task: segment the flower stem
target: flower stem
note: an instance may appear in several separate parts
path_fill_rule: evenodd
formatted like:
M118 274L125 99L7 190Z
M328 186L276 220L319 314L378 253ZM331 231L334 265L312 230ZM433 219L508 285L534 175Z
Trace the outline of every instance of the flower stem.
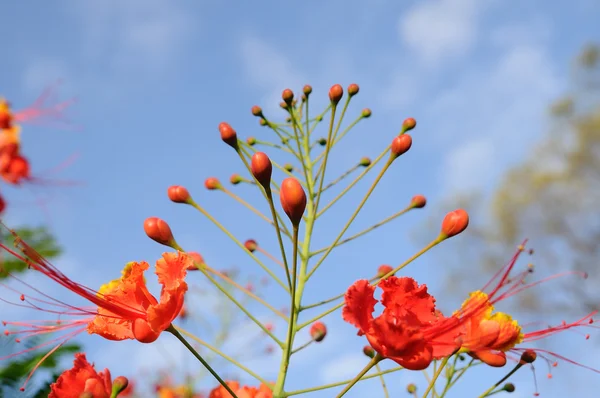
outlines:
M201 363L212 375L231 395L234 398L238 398L237 396L226 383L202 357L189 343L179 332L175 327L171 324L166 330L175 336Z
M423 394L422 398L427 398L427 397L434 387L437 380L443 370L448 362L449 358L450 357L445 357L429 383L428 387L424 394Z
M492 391L505 381L510 377L523 366L523 363L518 363L511 371L500 380L488 389L477 398L482 398L487 397L493 394Z
M350 381L342 391L338 394L336 398L340 398L348 392L366 373L383 359L379 354L376 354L368 364Z
M380 379L385 398L389 398L389 392L387 388L383 374L381 374L381 369L379 365L379 364L374 365L376 366L377 371L379 374Z

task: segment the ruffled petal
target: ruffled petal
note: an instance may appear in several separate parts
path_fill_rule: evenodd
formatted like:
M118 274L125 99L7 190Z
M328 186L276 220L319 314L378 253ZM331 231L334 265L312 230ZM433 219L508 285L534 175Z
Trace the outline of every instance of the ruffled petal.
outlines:
M342 312L343 319L347 322L355 326L359 329L359 335L363 335L369 331L371 323L373 320L373 313L375 305L378 301L373 297L374 295L375 287L370 285L368 280L359 280L352 285L347 291L345 295L345 305Z

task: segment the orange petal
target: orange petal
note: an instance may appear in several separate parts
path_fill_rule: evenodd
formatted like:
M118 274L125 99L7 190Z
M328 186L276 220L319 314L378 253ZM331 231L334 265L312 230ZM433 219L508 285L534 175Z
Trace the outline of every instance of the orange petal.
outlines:
M359 335L363 335L369 331L371 322L373 321L373 313L375 305L378 301L372 296L374 295L375 287L370 285L368 280L359 280L352 285L347 291L345 295L345 305L342 312L343 319L347 322L355 326L359 329Z

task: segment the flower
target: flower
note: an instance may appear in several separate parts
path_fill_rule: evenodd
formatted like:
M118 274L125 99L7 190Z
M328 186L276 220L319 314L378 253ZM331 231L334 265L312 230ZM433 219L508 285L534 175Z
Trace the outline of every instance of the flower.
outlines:
M94 365L88 362L84 353L76 353L73 368L62 373L58 378L55 383L51 384L49 398L77 398L81 396L85 393L94 398L110 398L114 387L119 392L127 387L127 382L125 378L121 377L116 379L113 387L110 371L106 368L104 371L98 372L94 369ZM125 382L117 383L117 379L125 380Z
M259 388L246 386L242 386L236 381L226 381L226 383L237 396L239 398L272 398L272 392L267 385L261 384ZM211 391L208 398L232 398L231 394L222 386L219 386Z
M383 291L381 302L385 308L382 314L375 319L372 314L377 301L373 296L376 288L366 280L360 280L354 283L345 294L345 306L343 310L343 319L357 327L359 336L365 335L373 348L382 357L391 359L407 369L420 370L427 368L433 359L437 359L450 355L458 349L458 345L455 341L456 336L447 332L459 333L451 327L457 320L444 317L435 307L435 299L427 291L426 285L420 285L412 278L391 276L378 284Z
M525 241L518 249L509 263L504 267L480 290L471 293L459 310L454 313L453 317L463 319L459 322L461 351L491 366L498 367L504 366L507 361L506 352L514 352L518 359L524 351L529 351L541 356L551 362L548 356L563 360L581 366L599 373L599 371L577 363L558 354L546 350L518 347L523 343L534 341L569 329L581 327L593 327L593 317L598 311L594 311L572 323L563 322L559 325L547 327L539 330L524 331L517 321L507 314L502 312L493 312L495 304L524 290L564 274L555 275L542 280L526 284L525 278L530 274L532 269L528 269L516 275L510 276L520 255L525 249ZM494 285L489 293L484 292L488 287Z

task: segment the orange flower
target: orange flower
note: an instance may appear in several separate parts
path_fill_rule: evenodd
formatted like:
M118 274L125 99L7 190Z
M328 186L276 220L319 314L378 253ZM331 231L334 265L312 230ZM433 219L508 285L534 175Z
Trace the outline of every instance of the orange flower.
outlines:
M460 320L459 325L461 350L491 366L498 367L504 366L507 361L506 352L514 352L517 360L522 353L529 350L549 361L549 356L567 361L594 371L600 373L600 371L582 365L553 352L543 350L527 348L515 348L519 344L544 338L562 331L578 327L594 327L592 318L598 311L594 311L573 323L562 322L560 325L547 327L542 329L524 332L518 322L509 315L502 312L494 312L494 304L531 287L565 274L555 275L545 279L531 283L526 283L525 278L532 272L530 268L516 275L510 276L519 256L525 249L525 241L519 248L509 263L496 274L486 285L482 290L473 292L453 316ZM483 291L495 282L495 285L488 294Z
M272 398L272 392L267 385L261 384L259 388L254 387L242 386L236 381L226 381L227 384L231 389L237 396L239 398ZM231 394L222 386L219 386L211 391L208 398L232 398Z
M110 398L113 388L110 371L106 369L100 372L95 371L93 364L89 364L84 353L76 353L73 368L62 373L56 381L56 382L50 385L51 391L48 398L80 398L85 392L94 398ZM121 387L122 390L125 386L121 384L121 386L115 386L117 390Z
M147 289L143 273L150 266L145 262L133 262L126 265L121 277L106 284L96 291L71 280L24 242L17 236L14 244L22 251L22 256L0 243L0 247L15 257L27 263L31 269L40 272L64 287L93 303L96 307L76 307L54 298L27 284L14 275L9 276L43 297L21 293L5 285L2 287L19 295L20 303L14 303L2 297L2 301L22 307L27 307L52 314L58 314L61 319L54 321L14 322L2 321L5 326L16 326L17 330L4 330L5 335L22 335L26 337L57 332L69 332L43 344L58 344L51 352L71 338L85 330L111 340L136 339L141 342L148 343L155 341L162 332L167 329L180 312L182 308L187 285L184 279L192 260L184 253L164 253L162 258L156 262L156 274L162 287L159 301ZM4 359L41 347L38 346L0 359Z
M420 370L427 368L432 360L447 356L459 349L455 340L457 332L451 326L458 322L454 319L444 317L435 307L435 298L428 293L425 285L419 286L413 278L391 276L387 279L381 281L379 285L383 291L381 302L385 308L379 317L373 318L374 305L378 302L374 297L375 288L366 280L359 280L346 291L343 319L357 327L359 336L365 335L373 348L383 357L391 359L407 369Z

